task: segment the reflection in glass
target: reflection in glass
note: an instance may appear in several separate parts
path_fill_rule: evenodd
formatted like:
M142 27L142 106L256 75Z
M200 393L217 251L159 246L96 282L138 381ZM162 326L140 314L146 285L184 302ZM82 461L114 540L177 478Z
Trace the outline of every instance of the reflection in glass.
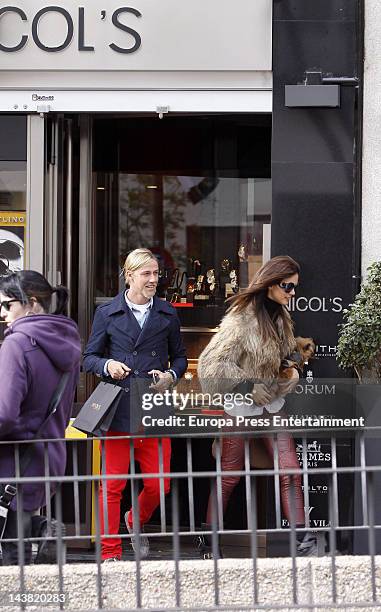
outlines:
M158 258L160 267L159 295L177 304L188 301L194 305L211 306L217 309L216 318L220 315L225 299L247 284L263 260L263 228L270 223L271 189L271 179L233 178L222 178L205 181L204 177L135 174L120 172L95 177L97 186L102 182L102 189L96 188L97 241L99 246L96 250L97 255L96 296L100 298L113 296L119 291L119 285L116 270L120 269L128 252L139 247L146 247L152 250Z
M124 287L123 277L118 275L127 254L135 248L146 247L154 252L160 263L158 295L176 305L183 326L198 326L213 327L218 324L224 311L226 299L247 285L251 277L269 255L269 243L271 215L270 145L272 124L265 118L231 116L223 118L205 117L200 119L191 117L158 122L151 119L121 119L115 123L102 119L95 123L93 171L95 223L96 282L95 293L97 303L110 299Z
M26 211L26 191L27 175L26 162L6 161L0 161L0 211L8 211L13 210L22 211Z
M26 211L26 195L27 173L27 166L25 161L0 161L0 226L1 226L1 213L6 213L10 211ZM24 263L24 233L25 229L21 227L8 227L8 222L6 227L0 227L0 276L6 274L12 271L17 271L23 269ZM0 343L2 342L6 326L4 322L0 319Z

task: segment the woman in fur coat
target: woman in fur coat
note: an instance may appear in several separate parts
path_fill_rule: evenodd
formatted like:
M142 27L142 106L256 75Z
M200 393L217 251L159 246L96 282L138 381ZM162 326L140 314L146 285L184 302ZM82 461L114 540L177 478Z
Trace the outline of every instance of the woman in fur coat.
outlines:
M283 396L290 392L299 380L298 372L294 368L292 378L287 382L277 382L282 361L296 349L292 322L287 306L293 296L299 280L300 267L291 257L279 256L271 259L258 270L248 288L231 298L228 310L222 321L219 329L199 357L198 374L204 393L240 393L244 395L248 392L253 394L254 404L230 404L224 408L231 416L253 416L262 415L264 410L270 413L279 412L285 401ZM297 527L305 527L304 503L300 475L282 475L280 479L281 497L284 514L291 524L291 495L294 490L295 522ZM221 444L221 468L223 472L243 470L245 462L245 442L242 436L222 437ZM293 439L285 430L277 435L279 467L283 469L300 469ZM297 551L299 555L310 556L317 554L316 537L309 532L297 534ZM225 475L221 477L223 511L225 511L231 495L241 477ZM274 456L273 438L264 436L262 440L270 457ZM208 505L206 527L209 531L212 520L212 495ZM209 543L205 537L200 547L206 558L210 550Z

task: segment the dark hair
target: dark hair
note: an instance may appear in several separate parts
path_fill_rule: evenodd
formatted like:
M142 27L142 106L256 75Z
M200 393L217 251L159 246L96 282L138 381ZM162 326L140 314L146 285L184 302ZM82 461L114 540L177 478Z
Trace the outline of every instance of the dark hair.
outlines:
M18 299L22 304L26 305L30 302L30 298L35 297L37 301L43 308L45 312L49 312L53 293L57 293L57 302L56 309L53 314L66 314L69 293L66 287L60 286L53 288L42 274L38 272L30 270L23 270L25 271L16 272L0 277L0 291L8 297Z
M248 287L238 294L228 299L230 309L239 312L252 305L258 320L263 340L265 341L271 336L276 337L275 330L267 311L265 307L265 302L268 288L277 284L287 278L295 274L300 274L300 266L295 260L288 256L276 256L268 261L257 271ZM279 315L283 320L286 337L292 333L292 324L290 316L286 308L279 305Z

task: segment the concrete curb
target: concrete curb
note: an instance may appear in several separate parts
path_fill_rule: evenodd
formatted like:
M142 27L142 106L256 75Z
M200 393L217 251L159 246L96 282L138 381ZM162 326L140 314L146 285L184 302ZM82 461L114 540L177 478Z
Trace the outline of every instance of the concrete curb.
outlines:
M330 558L296 559L296 583L293 587L292 561L288 558L257 559L258 605L281 606L283 610L292 609L294 587L299 605L307 604L309 611L319 604L326 611L335 609L332 594L332 568ZM371 562L369 557L347 557L336 558L336 581L337 603L346 604L345 610L349 611L352 604L372 604ZM180 562L180 607L185 610L195 608L204 609L215 606L214 591L214 561L189 560ZM141 592L143 609L158 610L176 607L175 570L173 561L146 561L141 563ZM253 606L253 562L249 559L222 559L218 564L219 601L221 606ZM108 609L130 610L137 608L136 591L136 562L121 562L102 565L102 607ZM77 565L65 565L63 573L64 590L66 597L64 610L98 610L97 587L97 566L93 564ZM33 593L59 593L58 567L54 566L32 566L25 568L25 579L26 591ZM9 599L9 593L18 594L20 582L20 573L18 567L2 567L0 571L0 608L6 604L9 612L20 609L19 604L13 606ZM375 557L375 580L377 601L381 594L381 557ZM60 607L40 605L28 605L27 610L40 610L47 607L50 611ZM369 610L369 607L360 607L355 610Z

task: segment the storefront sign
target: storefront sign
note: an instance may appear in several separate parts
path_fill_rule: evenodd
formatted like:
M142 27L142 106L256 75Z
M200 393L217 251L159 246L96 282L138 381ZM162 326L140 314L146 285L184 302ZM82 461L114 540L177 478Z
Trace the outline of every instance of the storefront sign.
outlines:
M304 296L292 298L290 302L290 311L292 312L296 311L301 312L342 312L343 308L342 302L342 298L338 296L334 297L325 297L315 296L308 298Z
M308 511L311 528L327 527L331 524L328 518L328 488L326 475L309 475L309 481L308 492L309 506ZM316 440L306 442L306 468L331 468L332 456L330 443L328 441ZM303 467L303 442L296 443L296 452L301 469ZM282 527L289 527L289 521L284 517L282 517Z
M11 272L15 272L23 269L25 261L24 259L25 243L26 219L26 213L10 211L0 212L0 276Z
M227 0L195 0L179 4L176 0L134 0L126 6L115 0L107 3L102 0L84 0L79 4L72 0L50 5L45 2L29 0L0 7L0 69L13 70L153 70L271 70L271 56L272 0L238 0L233 4Z
M53 53L65 50L71 45L74 37L74 21L70 12L64 8L52 5L43 8L36 12L31 22L31 37L35 45L41 50L49 53ZM132 53L141 47L141 38L138 32L120 21L122 14L131 14L137 17L143 16L139 11L131 7L122 7L117 9L112 13L111 20L114 26L132 36L135 41L133 45L127 48L119 46L112 42L109 46L112 50L119 53ZM44 43L41 38L40 31L40 23L44 17L61 15L66 23L67 33L63 42L50 45ZM78 33L77 40L79 52L88 52L95 51L95 46L85 44L85 11L84 7L78 7ZM8 46L0 43L0 51L7 53L13 53L22 50L27 45L29 38L28 34L23 34L18 43L13 46ZM0 16L7 14L18 15L22 21L28 22L28 17L24 10L16 6L8 6L0 8ZM101 10L101 21L106 19L106 10ZM57 36L61 37L61 33L57 31Z
M331 358L336 359L337 346L336 345L332 345L326 344L321 343L321 344L316 345L315 353L315 357L318 359L325 358Z

